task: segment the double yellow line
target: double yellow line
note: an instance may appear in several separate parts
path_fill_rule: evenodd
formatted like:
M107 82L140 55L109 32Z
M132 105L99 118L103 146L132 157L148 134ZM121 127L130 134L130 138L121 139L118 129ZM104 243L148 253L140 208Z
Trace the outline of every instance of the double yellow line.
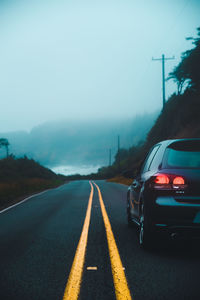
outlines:
M100 189L96 183L94 183L97 189L103 218L106 231L109 252L111 264L114 285L115 287L116 300L132 300L131 295L128 286L123 266L120 257L119 253L112 230L111 226L104 204ZM91 190L85 219L81 235L72 266L69 276L64 295L63 300L77 300L79 295L80 290L83 271L87 243L91 212L94 188L90 181Z

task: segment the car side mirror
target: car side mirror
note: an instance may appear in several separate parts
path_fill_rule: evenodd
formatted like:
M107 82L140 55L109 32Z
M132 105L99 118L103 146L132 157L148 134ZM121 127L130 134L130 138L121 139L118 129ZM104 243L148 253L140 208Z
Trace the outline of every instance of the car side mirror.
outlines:
M136 190L136 189L140 188L140 181L136 179L134 179L132 183L132 188Z

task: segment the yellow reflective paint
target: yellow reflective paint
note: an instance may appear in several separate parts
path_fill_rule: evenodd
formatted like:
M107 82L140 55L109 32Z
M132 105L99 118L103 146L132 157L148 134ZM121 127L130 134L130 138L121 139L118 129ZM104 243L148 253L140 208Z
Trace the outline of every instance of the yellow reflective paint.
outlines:
M91 211L93 196L94 188L90 181L91 189L90 195L89 199L88 206L84 223L83 228L79 242L77 248L72 266L69 276L67 284L65 290L63 300L74 300L78 299L79 294L80 290L82 276L85 257L87 241L88 237L88 233L90 221Z
M87 267L87 270L97 270L97 267Z
M102 197L101 192L97 184L94 183L98 191L99 199L102 213L105 227L106 231L108 245L111 264L112 270L113 279L115 288L116 299L119 300L132 300L131 296L124 271L124 268L122 264L117 246L115 240L112 230L110 222L106 211Z

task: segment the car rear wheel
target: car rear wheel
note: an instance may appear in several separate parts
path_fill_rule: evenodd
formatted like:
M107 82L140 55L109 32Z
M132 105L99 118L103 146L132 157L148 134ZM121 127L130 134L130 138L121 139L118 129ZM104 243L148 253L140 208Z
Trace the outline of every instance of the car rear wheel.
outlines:
M153 247L154 241L154 236L153 232L149 223L149 219L146 212L144 204L142 204L141 209L140 218L139 235L139 243L141 247L145 249L149 249Z

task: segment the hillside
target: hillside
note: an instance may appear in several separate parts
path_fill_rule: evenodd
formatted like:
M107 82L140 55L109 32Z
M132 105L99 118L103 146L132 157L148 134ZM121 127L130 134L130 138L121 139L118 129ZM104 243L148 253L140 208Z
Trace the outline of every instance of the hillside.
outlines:
M0 137L6 137L10 144L9 151L18 157L26 155L46 166L51 167L59 165L105 165L108 161L108 149L112 149L112 156L117 152L117 136L120 135L121 139L121 145L124 147L129 147L133 143L137 143L142 140L144 140L148 131L152 126L158 114L157 112L148 114L140 115L126 120L98 120L78 121L69 121L65 120L61 121L54 121L42 124L34 128L29 132L16 132L0 133ZM0 150L0 158L5 157L5 151L2 147Z
M116 155L115 160L112 166L108 168L104 167L99 170L98 176L104 178L108 178L121 175L132 178L136 175L137 171L151 147L157 142L168 139L181 138L194 138L200 137L200 74L197 66L200 66L200 27L197 30L197 38L189 38L193 40L194 48L183 53L181 62L170 74L169 79L173 79L177 84L177 88L178 92L173 94L167 101L163 110L160 114L155 123L147 135L145 142L142 144L137 144L128 149L120 149L120 152Z
M187 138L200 137L200 94L195 92L188 88L182 95L174 95L170 98L166 104L165 110L163 112L158 118L155 124L150 131L147 137L147 144L150 146L155 143L159 141L164 139L181 138Z
M42 166L31 159L31 160L26 157L17 159L11 156L10 157L0 160L0 208L6 207L18 201L24 197L33 193L41 191L47 189L55 187L61 184L66 180L64 176L59 176L54 173L50 170Z

